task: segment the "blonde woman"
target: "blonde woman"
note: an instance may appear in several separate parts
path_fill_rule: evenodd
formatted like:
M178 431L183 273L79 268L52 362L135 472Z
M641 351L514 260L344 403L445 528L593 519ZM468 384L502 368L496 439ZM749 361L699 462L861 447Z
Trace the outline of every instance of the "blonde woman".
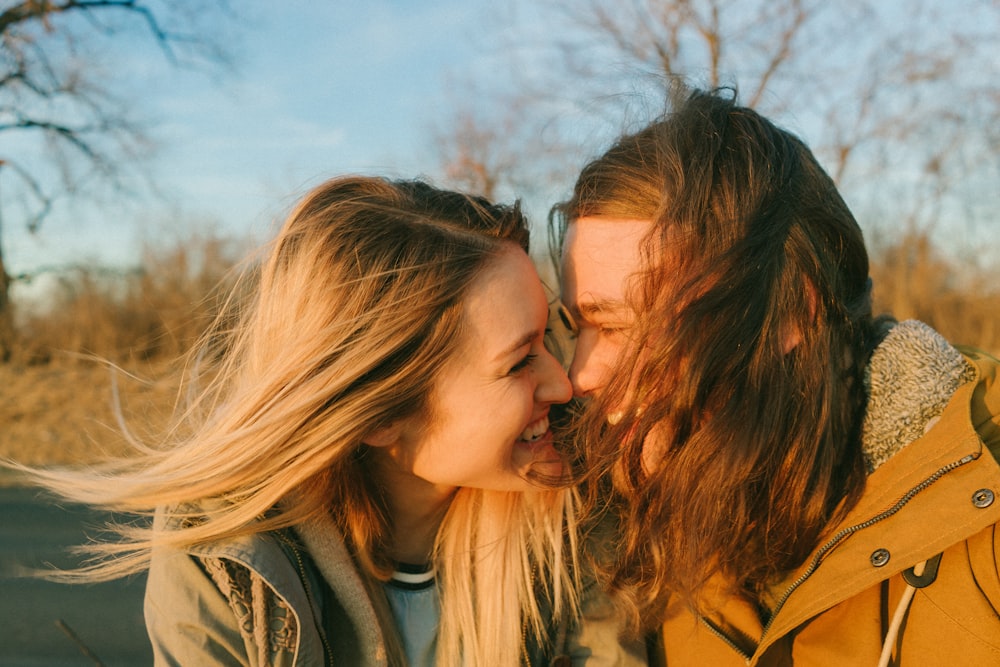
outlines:
M547 299L527 253L528 231L520 211L415 182L353 177L329 181L309 194L283 225L256 277L251 298L200 347L205 384L172 441L96 470L38 472L44 484L72 500L156 518L151 524L119 526L121 541L96 545L97 564L65 576L92 581L149 569L145 613L157 665L542 665L567 652L565 634L577 604L572 490L551 487L565 473L549 428L549 407L569 400L572 390L560 365L544 347ZM583 663L595 652L576 643L574 662Z

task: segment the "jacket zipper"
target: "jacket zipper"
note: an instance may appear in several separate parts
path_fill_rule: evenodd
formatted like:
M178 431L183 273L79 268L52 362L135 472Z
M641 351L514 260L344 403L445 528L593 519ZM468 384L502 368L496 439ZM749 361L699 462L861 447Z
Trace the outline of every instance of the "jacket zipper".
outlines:
M795 590L803 584L818 568L825 556L844 539L855 532L869 527L895 514L915 496L949 472L972 461L975 457L970 454L937 470L924 480L912 488L891 507L863 522L843 529L835 535L816 552L809 566L786 590L780 598L763 629L760 643L762 643L779 612ZM706 619L701 618L704 625L714 634L739 653L749 664L752 658L736 645L734 641Z
M311 606L319 610L322 615L322 606L318 604L318 600L314 596L308 582L308 578L300 552L294 542L280 531L274 532L279 538L292 552L296 560L298 569L298 573ZM324 647L326 655L326 665L332 666L334 665L332 649L327 639L323 620L321 616L317 625L318 632Z
M745 663L749 665L752 659L752 654L747 653L738 645L724 632L713 623L704 617L699 617L703 625L714 635L720 639L725 643L744 659Z

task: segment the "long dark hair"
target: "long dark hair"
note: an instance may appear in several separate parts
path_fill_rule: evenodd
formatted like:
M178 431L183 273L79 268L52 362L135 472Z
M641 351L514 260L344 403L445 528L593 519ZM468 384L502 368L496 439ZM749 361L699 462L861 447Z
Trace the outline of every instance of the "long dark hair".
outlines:
M615 475L624 520L620 548L608 568L611 583L633 602L633 612L655 624L672 593L698 608L702 585L718 573L741 595L756 600L767 584L805 560L832 519L856 503L866 479L859 440L863 407L862 370L874 343L866 252L860 228L832 182L805 144L752 110L736 105L734 93L696 91L667 115L617 143L582 171L570 200L555 207L551 219L558 237L580 216L650 220L656 223L644 246L639 285L629 297L637 313L631 348L607 385L585 410L576 433L576 442L590 475ZM605 416L620 409L625 396L624 418L611 425ZM643 465L643 446L654 447L648 468Z

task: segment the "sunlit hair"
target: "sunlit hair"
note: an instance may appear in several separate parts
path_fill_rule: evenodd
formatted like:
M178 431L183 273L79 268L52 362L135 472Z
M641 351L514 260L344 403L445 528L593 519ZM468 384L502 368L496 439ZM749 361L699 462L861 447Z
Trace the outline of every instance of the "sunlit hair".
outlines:
M153 546L187 548L212 541L291 526L324 512L332 512L361 568L375 579L386 580L392 572L390 519L365 436L406 417L428 418L433 385L463 331L462 299L477 276L507 248L528 249L528 227L519 209L436 189L421 182L349 177L329 181L308 194L286 221L245 291L198 348L193 382L204 384L166 447L142 448L136 457L81 471L36 471L37 478L66 498L140 516L167 506L174 529L140 525L116 525L121 540L88 546L101 560L65 577L100 581L143 569ZM568 490L543 490L522 494L460 489L443 521L436 544L442 593L441 664L519 664L524 629L541 637L543 624L537 596L548 594L557 617L572 609L572 542L573 493Z
M557 239L580 217L650 220L656 224L644 243L638 285L628 297L637 314L630 352L620 362L610 382L588 406L578 426L577 444L591 474L615 476L625 520L620 547L608 570L611 584L630 602L634 622L655 625L673 593L697 609L705 604L700 594L707 579L721 573L737 594L756 600L768 584L805 560L832 519L849 510L862 491L865 476L860 447L860 423L863 407L862 370L875 340L869 299L868 260L860 228L832 182L804 143L751 110L739 106L727 91L695 91L661 119L622 139L582 171L570 200L555 207L550 221ZM627 403L622 420L610 425L605 416L622 408L623 395ZM648 436L651 445L650 470L644 468L642 450ZM785 347L798 331L802 340L790 352Z

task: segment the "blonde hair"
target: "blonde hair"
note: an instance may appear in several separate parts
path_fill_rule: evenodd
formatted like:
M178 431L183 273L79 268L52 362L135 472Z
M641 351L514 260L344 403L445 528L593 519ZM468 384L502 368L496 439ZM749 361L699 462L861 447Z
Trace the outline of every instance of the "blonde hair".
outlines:
M137 456L82 470L32 471L41 484L72 500L144 516L169 507L172 527L122 524L114 527L120 539L85 546L97 559L61 578L104 581L143 569L154 545L184 549L203 543L292 526L324 512L332 512L363 572L385 581L394 567L389 555L390 519L362 438L405 417L426 415L437 370L450 355L462 325L462 299L468 287L488 263L513 244L527 251L528 229L519 209L433 188L421 182L350 176L330 181L311 191L287 219L253 280L249 301L237 298L194 354L192 383L208 378L192 405L180 417L169 444L154 448L141 445ZM438 640L441 664L519 664L524 630L545 643L545 605L560 619L575 606L573 492L555 489L519 494L460 489L439 529L436 551L440 574L442 621ZM552 596L543 606L538 595Z
M532 636L544 646L552 639L545 635L561 622L567 623L577 614L577 588L576 493L570 489L515 493L463 488L458 491L438 534L439 578L444 594L436 664L475 667L528 664L523 640Z

